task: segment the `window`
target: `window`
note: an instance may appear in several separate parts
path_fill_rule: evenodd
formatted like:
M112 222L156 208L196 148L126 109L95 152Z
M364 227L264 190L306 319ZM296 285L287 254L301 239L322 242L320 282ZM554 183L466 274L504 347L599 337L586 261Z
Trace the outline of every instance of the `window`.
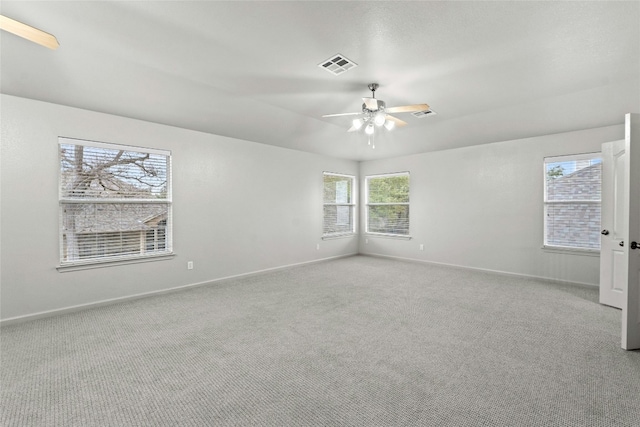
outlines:
M59 138L60 177L59 182L60 227L60 266L83 264L166 255L171 254L171 152L64 138Z
M599 153L546 158L544 162L545 184L544 202L545 208L545 227L544 245L551 247L596 250L600 249L601 188L601 159Z
M366 177L366 193L367 197L366 228L367 233L373 233L389 235L405 236L409 236L409 172L371 176Z
M351 234L355 234L355 205L354 201L355 177L351 176L325 172L323 175L324 187L324 208L323 237L327 237Z

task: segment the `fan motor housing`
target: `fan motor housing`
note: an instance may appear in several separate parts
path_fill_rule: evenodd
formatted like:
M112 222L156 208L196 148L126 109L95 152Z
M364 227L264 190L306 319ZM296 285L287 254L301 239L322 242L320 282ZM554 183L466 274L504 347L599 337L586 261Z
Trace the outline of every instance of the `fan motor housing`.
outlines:
M384 101L376 99L377 103L377 109L368 109L365 103L362 104L362 109L363 113L375 113L379 111L383 111L385 109L386 105Z

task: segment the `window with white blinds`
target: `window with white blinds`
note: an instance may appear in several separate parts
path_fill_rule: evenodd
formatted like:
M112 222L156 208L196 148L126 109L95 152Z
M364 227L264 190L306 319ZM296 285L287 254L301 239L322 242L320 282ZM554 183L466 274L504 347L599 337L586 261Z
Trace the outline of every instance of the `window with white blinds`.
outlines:
M545 208L544 245L548 247L599 250L600 246L601 198L601 162L600 153L544 158L544 178L545 182L544 203Z
M409 172L370 176L366 176L366 229L367 233L390 235L405 236L409 236Z
M60 174L59 178L60 258L61 266L84 264L168 255L172 252L171 201L171 154L167 151L125 146L66 138L59 138Z
M346 235L355 233L355 197L354 193L355 187L355 177L353 176L324 172L323 175L324 188L323 193L324 203L323 237Z

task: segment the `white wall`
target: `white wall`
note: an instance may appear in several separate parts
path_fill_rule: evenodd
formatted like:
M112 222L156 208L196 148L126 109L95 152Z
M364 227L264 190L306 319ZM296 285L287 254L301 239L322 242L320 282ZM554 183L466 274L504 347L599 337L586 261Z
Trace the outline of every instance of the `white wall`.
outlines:
M607 127L428 153L384 160L363 162L360 167L362 203L364 200L364 177L368 175L406 171L410 172L410 241L361 235L359 252L405 258L596 285L599 281L599 256L554 252L542 249L543 239L543 157L600 151L602 143L624 138L624 125ZM424 251L419 250L419 244L424 244ZM360 222L364 225L364 214Z
M9 96L3 94L0 98L2 116L1 141L1 272L0 277L1 319L7 319L202 282L281 266L356 253L358 248L357 237L322 241L322 171L330 171L357 175L359 163L119 117ZM58 234L58 136L172 150L173 175L174 259L62 273L56 270L59 260ZM193 260L195 270L186 270L186 262Z
M235 275L358 252L377 254L591 284L598 284L599 257L543 251L542 158L548 156L599 151L601 143L624 138L623 125L361 163L327 157L14 97L0 94L1 119L0 290L0 319L8 319L219 279ZM58 136L172 150L173 155L174 231L174 258L169 260L62 273L58 272ZM326 171L360 175L361 196L365 175L404 171L411 171L411 240L399 240L362 235L357 238L322 240L322 172ZM194 260L195 270L186 270L186 261Z

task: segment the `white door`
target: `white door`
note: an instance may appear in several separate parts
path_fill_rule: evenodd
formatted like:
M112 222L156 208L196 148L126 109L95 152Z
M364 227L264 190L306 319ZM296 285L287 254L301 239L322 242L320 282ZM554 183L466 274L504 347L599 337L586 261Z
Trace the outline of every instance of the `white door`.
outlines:
M627 278L627 274L623 274L625 253L623 243L626 233L627 225L624 220L625 170L625 140L602 144L602 188L601 227L600 284L600 303L622 309Z
M622 348L627 350L640 349L640 245L640 196L640 114L626 114L625 119L625 148L627 163L625 170L625 182L626 188L624 200L624 219L627 224L627 231L624 241L624 249L625 255L622 264L627 277L627 287L623 290L622 319Z

